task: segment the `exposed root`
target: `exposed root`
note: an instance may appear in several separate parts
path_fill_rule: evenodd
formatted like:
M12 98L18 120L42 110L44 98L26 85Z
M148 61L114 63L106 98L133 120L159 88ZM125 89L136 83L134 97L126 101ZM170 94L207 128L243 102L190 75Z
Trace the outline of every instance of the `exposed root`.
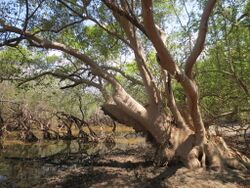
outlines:
M194 147L189 153L186 158L186 160L184 157L184 163L186 167L191 169L200 168L201 166L201 160L200 162L199 157L200 149L196 147Z
M236 169L245 170L249 169L250 161L247 157L237 151L230 148L226 143L222 137L218 136L213 136L211 141L212 141L214 148L216 147L221 159L225 166Z
M219 153L215 146L212 144L205 144L204 149L205 154L206 158L206 166L210 168L212 170L218 171L222 170L223 166L223 164Z
M228 147L223 138L219 136L211 136L206 144L202 146L195 146L195 138L193 134L184 134L182 130L176 129L172 131L169 139L169 143L168 143L163 146L158 147L155 156L155 164L159 166L166 165L174 160L182 162L187 168L193 169L202 167L216 171L220 171L227 167L235 169L244 170L249 169L250 161L247 157L232 149Z

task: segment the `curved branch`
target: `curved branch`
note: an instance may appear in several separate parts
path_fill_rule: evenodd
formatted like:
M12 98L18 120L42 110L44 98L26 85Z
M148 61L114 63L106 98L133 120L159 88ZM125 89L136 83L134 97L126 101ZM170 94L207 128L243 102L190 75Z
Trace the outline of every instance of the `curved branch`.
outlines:
M88 19L95 23L102 29L108 33L108 34L113 36L117 38L123 42L127 45L131 47L131 46L128 41L127 41L121 36L114 32L109 30L99 22L95 19L89 16L84 16L75 10L66 3L61 0L56 0L61 3L68 9L72 12L74 13L78 16L84 20L84 19Z
M57 29L41 29L37 31L34 33L33 33L34 35L39 33L42 32L47 32L58 33L69 27L74 26L72 25L78 24L86 20L87 18L88 20L88 17L84 17L79 20L73 21L75 22L71 22L67 24L66 24L63 26Z
M150 108L147 109L150 110L155 109L161 99L160 94L159 96L159 91L156 86L155 82L153 81L153 77L146 64L146 58L142 45L138 40L138 38L136 32L136 26L131 23L126 17L119 15L116 11L112 11L114 16L120 25L123 29L130 43L132 48L131 48L134 52L135 57L138 69L142 78L143 82L143 84L147 93L148 101ZM122 7L124 11L128 12L132 12L132 11L128 5L122 1L121 2L121 7Z
M180 128L187 129L187 126L177 106L174 94L173 92L171 80L172 80L170 74L165 71L163 71L164 82L165 88L165 93L168 100L168 105L175 119L177 124Z
M94 82L84 78L77 79L69 75L57 72L53 72L49 71L48 72L44 72L42 73L29 78L24 79L21 83L18 84L18 86L19 86L30 81L35 80L41 77L48 75L58 78L63 79L67 79L73 82L75 83L73 85L69 85L72 87L82 84L86 84L86 85L95 87L101 90L103 88L100 85ZM65 86L63 87L61 88L63 89L68 88L69 86Z
M126 74L125 72L120 69L116 67L104 66L102 66L103 69L110 70L120 73L122 76L130 81L135 85L143 85L142 81L139 80L131 76Z
M192 69L197 59L201 53L204 47L205 40L207 32L208 26L208 20L214 7L216 3L216 0L209 0L203 12L200 22L198 36L195 44L193 48L191 53L186 62L185 71L186 75L190 78L192 77Z
M170 53L167 48L166 48L158 30L156 26L155 25L153 17L153 9L152 0L141 0L142 6L142 12L145 28L149 39L153 44L158 54L160 61L159 60L160 65L172 75L175 75L178 70L178 68L175 63Z
M118 7L109 1L107 0L102 0L102 1L109 9L118 14L119 14L119 15L124 17L134 25L143 33L147 36L147 32L145 30L143 26L137 19L133 14L132 16L126 11L125 11L122 9Z
M114 32L109 30L99 22L97 20L90 17L89 16L89 20L93 21L95 23L102 29L110 35L114 36L115 37L120 40L131 48L132 48L131 44L125 39L121 36Z
M99 65L92 59L86 55L80 52L73 48L65 46L66 45L57 42L53 42L46 39L43 39L29 32L24 32L20 29L16 27L4 24L0 23L3 27L3 31L8 32L12 32L18 34L22 34L22 36L26 39L34 46L47 49L55 49L63 52L70 55L74 56L74 57L79 59L87 65L91 67L93 74L99 76L108 81L115 87L120 87L120 85L116 79L111 75L105 71L101 69Z

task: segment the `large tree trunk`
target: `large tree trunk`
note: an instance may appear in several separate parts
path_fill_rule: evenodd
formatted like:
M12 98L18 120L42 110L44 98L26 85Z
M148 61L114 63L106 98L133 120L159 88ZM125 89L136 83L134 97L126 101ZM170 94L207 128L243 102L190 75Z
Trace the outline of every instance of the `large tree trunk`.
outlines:
M202 142L202 144L197 144L197 137L195 131L194 131L187 127L180 127L172 123L171 122L169 117L165 115L161 114L151 116L150 112L142 118L146 119L142 121L132 115L136 111L140 112L140 109L136 109L134 105L134 112L130 111L130 112L120 104L112 103L114 104L105 104L101 107L105 113L115 120L119 122L133 127L137 131L150 134L152 138L151 140L156 149L155 162L158 165L168 164L169 162L178 160L183 163L186 167L191 168L208 167L215 170L221 170L225 164L230 167L244 169L249 168L249 159L232 150L227 146L222 137L216 136L205 137L206 142Z
M127 125L132 127L138 132L145 132L145 130L141 124L135 119L131 117L127 114L121 109L116 105L115 104L111 104L105 103L107 104L103 104L101 109L103 110L105 115L107 115L113 119L113 120L118 122L119 123Z

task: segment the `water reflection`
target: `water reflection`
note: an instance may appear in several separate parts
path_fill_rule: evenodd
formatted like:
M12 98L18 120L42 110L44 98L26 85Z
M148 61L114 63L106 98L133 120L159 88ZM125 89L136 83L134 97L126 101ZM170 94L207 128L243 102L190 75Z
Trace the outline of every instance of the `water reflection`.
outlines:
M130 134L126 131L116 132L115 138L116 144L113 148L106 147L103 143L98 144L94 143L84 143L80 140L64 141L40 141L36 143L23 143L18 141L10 140L3 142L3 147L0 151L0 187L32 187L40 184L46 181L46 178L50 177L56 174L59 169L67 168L70 165L81 165L85 163L94 156L104 154L113 150L119 149L120 150L126 150L131 145L141 145L145 144L145 140L140 136L124 136Z

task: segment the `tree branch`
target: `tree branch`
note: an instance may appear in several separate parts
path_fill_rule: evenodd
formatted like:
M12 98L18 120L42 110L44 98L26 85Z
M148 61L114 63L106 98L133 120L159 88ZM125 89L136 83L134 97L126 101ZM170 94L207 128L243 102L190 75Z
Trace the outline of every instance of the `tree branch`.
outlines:
M128 20L134 25L143 33L147 36L147 33L144 28L142 24L137 20L135 16L132 15L132 16L126 11L125 11L122 9L121 9L109 1L107 0L102 0L102 1L109 9L118 14L121 16L125 17Z
M207 32L208 26L208 20L214 7L216 3L216 0L209 0L207 3L206 7L204 9L200 22L198 36L195 44L193 48L191 53L186 62L185 71L186 75L190 78L192 78L192 69L197 59L201 53L204 47L205 40Z
M187 129L187 126L177 106L172 87L171 79L171 75L165 71L164 72L164 69L162 73L164 78L165 92L168 102L169 109L170 109L175 119L177 124L180 128Z
M131 44L125 39L121 36L114 32L109 30L99 22L97 20L90 17L89 16L89 20L93 21L95 23L102 29L108 33L108 34L113 36L117 38L123 42L123 43L127 45L131 48L132 48Z
M123 29L131 45L132 49L134 52L135 57L138 69L142 78L145 89L148 97L150 109L148 107L148 110L154 109L159 103L161 97L160 96L159 91L156 86L155 82L153 81L153 77L146 64L146 58L142 45L138 40L137 34L136 31L136 26L131 23L126 17L122 16L116 12L112 11L113 14L116 19L120 25ZM127 3L121 1L121 6L124 11L128 12L132 12L132 11Z
M82 22L87 19L87 17L83 17L82 19L76 21L66 24L63 26L57 29L41 29L37 31L34 33L33 34L35 35L41 32L49 32L58 33L69 27L73 26L74 25Z
M89 16L84 16L78 12L61 0L56 0L61 3L72 12L76 14L78 16L83 19L88 19L92 21L98 25L98 26L109 34L117 38L123 42L127 45L131 47L131 46L128 41L127 41L121 36L116 33L109 30L99 22L95 19Z
M153 44L158 54L159 60L160 65L172 75L175 75L178 68L175 63L170 53L166 47L165 47L164 43L161 38L160 34L156 26L155 25L153 17L153 9L152 0L141 0L142 6L142 12L145 28L147 35L149 39Z
M105 71L101 69L97 62L96 62L88 56L70 47L68 47L63 44L57 42L53 42L46 39L43 39L29 32L24 32L20 29L16 27L4 24L1 24L1 21L0 24L3 25L3 31L8 32L12 32L18 34L23 34L21 35L30 42L32 46L48 49L55 49L61 51L74 57L77 58L85 63L85 64L90 66L92 70L93 74L97 75L108 81L115 87L120 87L120 85L116 79L111 75Z
M139 80L138 80L135 78L131 76L126 74L125 72L118 68L114 67L106 66L102 66L103 69L110 70L120 73L122 76L130 81L135 85L137 84L138 85L143 85L143 83Z
M87 79L83 78L81 78L77 79L69 75L57 72L53 72L49 71L48 72L44 72L42 73L29 78L24 79L23 81L18 84L18 86L19 86L30 81L35 80L41 77L48 75L58 78L63 79L67 79L73 82L75 83L70 87L74 87L81 84L86 84L86 85L95 87L101 90L102 89L99 84L96 83ZM64 89L69 87L70 86L66 86L61 88L65 88Z

